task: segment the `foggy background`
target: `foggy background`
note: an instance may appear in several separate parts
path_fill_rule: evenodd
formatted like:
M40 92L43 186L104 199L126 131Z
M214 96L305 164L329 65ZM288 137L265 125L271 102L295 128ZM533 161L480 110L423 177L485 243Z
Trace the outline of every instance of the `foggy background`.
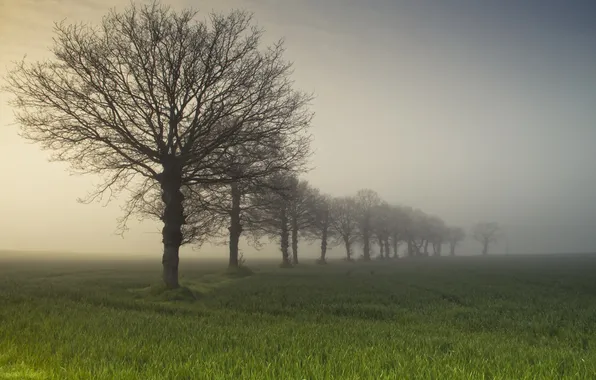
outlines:
M176 7L192 6L203 12L244 8L255 12L255 20L266 29L265 41L271 42L285 36L288 59L295 63L296 88L315 92L313 132L315 153L312 163L317 168L303 177L332 196L351 195L361 188L371 188L390 203L409 205L440 216L449 224L466 228L481 220L499 222L505 229L510 253L593 252L596 243L596 4L592 1L508 0L360 1L328 0L284 1L262 0L163 0ZM121 203L82 205L75 201L93 189L95 177L69 175L65 164L47 162L48 153L20 138L4 93L0 93L0 250L40 250L83 253L161 254L160 228L155 222L132 223L124 239L114 234ZM53 22L67 18L67 22L98 21L112 5L122 9L129 0L0 0L0 76L15 61L27 54L29 60L43 58L51 43ZM194 256L225 255L226 247L203 246L199 254L186 246L184 250ZM480 245L468 239L461 249L464 253L479 253ZM279 255L277 245L263 249L259 255ZM503 240L490 253L504 252L507 245ZM333 248L329 257L343 257L342 248ZM316 257L316 250L301 249L301 255ZM251 248L244 248L247 259L256 256Z

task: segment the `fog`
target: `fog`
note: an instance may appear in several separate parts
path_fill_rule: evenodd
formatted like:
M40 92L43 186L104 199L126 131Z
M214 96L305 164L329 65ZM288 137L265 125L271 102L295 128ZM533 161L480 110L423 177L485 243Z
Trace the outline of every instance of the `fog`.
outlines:
M442 217L447 223L468 228L482 219L501 223L508 239L491 250L495 253L593 252L596 245L596 82L596 6L589 1L501 0L368 1L364 2L332 0L283 1L261 0L214 1L163 1L178 7L191 5L202 11L244 8L255 12L256 21L267 30L266 39L270 42L285 36L288 58L294 62L296 86L315 93L313 130L315 154L311 162L315 168L303 177L331 195L349 195L364 187L374 189L388 202L412 206ZM115 234L121 202L85 204L76 203L98 183L92 176L70 176L64 164L47 162L48 153L20 138L4 93L0 95L0 167L2 190L0 200L0 249L117 254L147 254L160 251L160 228L156 223L132 221L124 238ZM4 0L0 2L0 73L26 54L28 59L43 58L51 42L53 21L98 21L110 6L125 7L129 0ZM200 255L222 255L225 246L203 246ZM468 240L462 248L465 253L479 253L478 244ZM277 255L277 247L266 247L259 255ZM339 247L330 252L330 257L341 256ZM188 246L188 254L199 255Z

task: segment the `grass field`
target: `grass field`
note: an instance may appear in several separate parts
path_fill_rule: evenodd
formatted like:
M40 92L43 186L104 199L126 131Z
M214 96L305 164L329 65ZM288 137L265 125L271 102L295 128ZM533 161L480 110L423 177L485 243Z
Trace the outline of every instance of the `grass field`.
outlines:
M159 257L152 261L94 261L66 262L0 261L0 379L418 379L531 379L596 378L596 256L590 255L553 256L434 258L351 264L337 261L325 266L306 264L294 269L281 269L270 263L249 263L256 274L246 277L225 275L223 262L182 262L182 283L187 289L165 293L159 285Z

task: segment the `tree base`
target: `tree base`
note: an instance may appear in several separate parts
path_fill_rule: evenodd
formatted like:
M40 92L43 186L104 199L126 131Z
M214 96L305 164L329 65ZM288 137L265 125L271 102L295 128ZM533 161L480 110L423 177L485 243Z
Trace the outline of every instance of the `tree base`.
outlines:
M327 262L324 258L320 258L316 260L316 263L320 265L324 265L328 263Z
M294 268L294 266L291 262L287 261L283 261L279 266L281 268Z

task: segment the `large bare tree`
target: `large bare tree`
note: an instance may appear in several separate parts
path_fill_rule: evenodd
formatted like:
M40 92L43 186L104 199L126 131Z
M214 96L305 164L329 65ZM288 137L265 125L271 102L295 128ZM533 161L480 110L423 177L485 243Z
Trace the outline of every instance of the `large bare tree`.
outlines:
M475 225L472 229L472 235L474 239L481 243L483 247L482 254L487 256L490 243L496 243L500 237L501 230L499 224L495 222L480 222Z
M168 287L178 287L179 248L185 241L184 230L188 216L185 211L188 201L185 196L195 186L213 183L232 182L226 160L222 160L232 149L249 144L269 143L268 136L301 131L308 126L311 116L307 108L310 96L294 90L290 78L292 65L283 59L283 43L260 49L262 31L254 26L249 13L235 11L226 15L212 14L206 21L198 20L194 10L175 11L156 2L141 6L131 4L124 12L110 11L100 25L56 24L52 59L31 63L21 62L9 73L7 89L14 94L13 106L24 137L53 152L53 160L69 162L75 172L99 174L105 180L87 200L107 194L111 196L127 189L131 194L121 225L125 225L128 215L144 211L146 202L155 200L154 192L160 193L162 208L159 216L163 223L163 279Z

